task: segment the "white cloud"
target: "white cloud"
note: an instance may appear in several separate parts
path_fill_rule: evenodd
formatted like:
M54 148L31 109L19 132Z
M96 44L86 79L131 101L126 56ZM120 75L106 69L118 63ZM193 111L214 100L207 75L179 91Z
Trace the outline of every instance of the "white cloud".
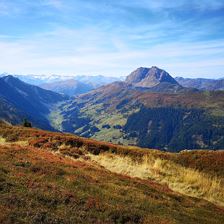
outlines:
M123 39L104 32L95 28L84 28L77 30L59 28L53 32L35 35L28 38L9 41L3 40L0 43L0 49L4 54L0 61L1 72L19 73L28 74L44 74L42 73L50 74L54 73L62 75L71 74L88 74L118 75L128 75L134 68L142 66L149 66L156 65L165 69L175 76L179 74L189 76L199 75L209 77L210 74L224 76L218 72L220 68L224 69L224 40L217 41L195 42L185 42L179 41L145 46L145 49L138 49L126 43L127 36Z

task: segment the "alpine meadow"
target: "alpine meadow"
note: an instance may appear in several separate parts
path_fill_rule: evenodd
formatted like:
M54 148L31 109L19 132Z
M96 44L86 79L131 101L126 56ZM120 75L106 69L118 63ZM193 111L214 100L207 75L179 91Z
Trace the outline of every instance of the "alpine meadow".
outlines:
M0 0L0 49L1 53L0 68L0 223L5 224L132 224L224 224L224 218L224 28L224 2L220 0L172 0L141 0L137 1L117 0L112 1L98 0Z

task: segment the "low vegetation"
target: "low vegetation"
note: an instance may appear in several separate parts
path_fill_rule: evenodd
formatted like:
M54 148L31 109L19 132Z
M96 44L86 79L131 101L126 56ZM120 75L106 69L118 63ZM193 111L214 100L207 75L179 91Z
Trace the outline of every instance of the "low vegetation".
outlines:
M31 128L17 127L8 125L2 122L0 128L0 206L1 210L0 223L138 223L185 223L189 224L198 223L224 223L224 206L223 177L224 151L197 151L177 153L168 153L155 150L142 149L135 147L127 147L83 138L68 134L54 133Z

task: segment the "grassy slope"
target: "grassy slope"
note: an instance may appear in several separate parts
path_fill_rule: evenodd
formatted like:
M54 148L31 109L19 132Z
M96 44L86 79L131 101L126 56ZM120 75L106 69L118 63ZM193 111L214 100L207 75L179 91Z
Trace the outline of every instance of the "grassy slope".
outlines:
M156 151L149 151L137 148L128 148L81 138L70 135L66 135L25 128L5 126L1 123L0 134L1 138L0 149L0 207L2 211L0 218L0 223L119 223L224 223L224 209L216 206L218 200L210 203L205 200L190 197L186 195L176 193L168 188L166 182L159 184L159 178L153 180L135 174L144 174L145 171L151 173L147 166L152 163L156 173L163 172L164 179L178 183L175 179L173 168L177 167L189 171L192 167L192 172L200 168L200 174L208 171L208 179L215 175L221 180L223 179L223 152L186 152L178 154L163 153ZM98 165L113 157L114 162L121 160L117 170L111 170L123 175L110 172ZM124 175L126 164L127 159L129 164L135 165ZM197 156L196 162L190 161L191 157ZM212 166L207 168L209 157ZM220 158L218 163L214 163L217 158ZM108 164L103 164L109 169Z

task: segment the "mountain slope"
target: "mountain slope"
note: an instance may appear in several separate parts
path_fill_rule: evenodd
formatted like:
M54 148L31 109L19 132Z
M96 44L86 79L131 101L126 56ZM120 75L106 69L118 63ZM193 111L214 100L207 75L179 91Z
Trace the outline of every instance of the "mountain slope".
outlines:
M175 80L183 86L189 88L196 88L202 90L207 90L211 91L218 90L224 90L224 79L208 79L198 78L194 79L192 78L188 78L176 77Z
M9 121L15 124L20 123L23 119L24 118L21 111L20 111L14 106L6 100L4 98L0 97L0 118L4 119L5 121Z
M35 125L39 127L50 128L50 126L46 116L50 113L50 107L55 104L68 98L67 97L50 91L45 90L35 86L27 84L12 76L6 76L1 78L0 79L0 96L2 100L2 108L4 104L5 111L10 106L15 113L16 110L18 115L17 122L21 117L30 119ZM16 120L8 118L3 115L4 110L0 113L2 114L2 118L12 122ZM7 114L10 116L10 113Z
M0 123L0 203L1 210L0 217L0 223L124 223L144 223L197 224L223 223L224 219L223 204L224 200L223 183L223 162L224 156L222 151L218 152L211 151L207 152L198 151L178 153L167 153L136 148L124 147L82 138L66 134L54 133L28 128L15 127Z

